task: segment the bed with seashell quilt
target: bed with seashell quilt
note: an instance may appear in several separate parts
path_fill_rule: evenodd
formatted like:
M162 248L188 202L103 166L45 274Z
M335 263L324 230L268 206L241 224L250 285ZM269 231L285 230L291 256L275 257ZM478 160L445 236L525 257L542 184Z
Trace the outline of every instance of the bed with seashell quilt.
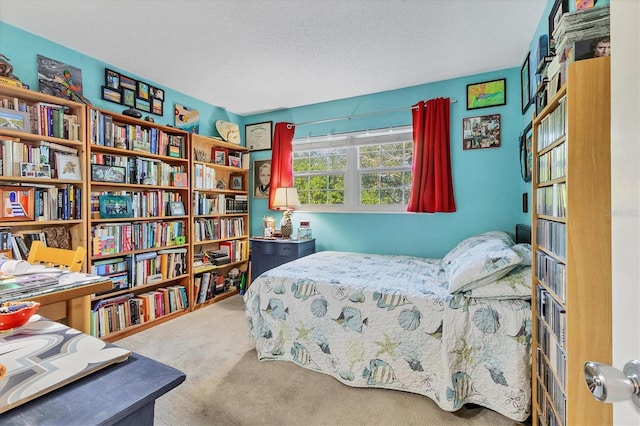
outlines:
M470 237L462 241L441 259L331 251L321 251L266 271L253 282L244 295L245 310L249 332L255 342L259 360L287 360L305 368L330 375L348 386L383 388L417 393L432 398L443 410L458 411L465 403L484 406L516 421L526 420L530 415L531 321L531 246L527 243L515 244L509 234L501 231L492 231Z

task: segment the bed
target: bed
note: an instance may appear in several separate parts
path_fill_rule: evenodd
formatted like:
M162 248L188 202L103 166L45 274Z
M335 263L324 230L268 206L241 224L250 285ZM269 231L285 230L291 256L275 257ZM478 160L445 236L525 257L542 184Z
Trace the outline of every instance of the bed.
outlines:
M456 411L468 403L484 406L517 421L524 421L530 415L531 321L531 246L527 243L515 243L508 233L492 231L470 237L462 241L441 259L328 251L321 251L266 271L251 284L244 296L247 324L260 360L284 360L332 376L348 386L385 388L416 393L432 398L443 410Z

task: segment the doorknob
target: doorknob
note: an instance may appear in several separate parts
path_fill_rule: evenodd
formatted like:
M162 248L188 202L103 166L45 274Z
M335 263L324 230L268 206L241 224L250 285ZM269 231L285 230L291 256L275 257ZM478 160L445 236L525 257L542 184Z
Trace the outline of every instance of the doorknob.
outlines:
M595 399L601 402L613 403L632 399L635 405L640 408L640 361L636 360L632 360L625 365L622 372L614 367L607 365L591 361L586 362L584 366L584 376L586 384Z

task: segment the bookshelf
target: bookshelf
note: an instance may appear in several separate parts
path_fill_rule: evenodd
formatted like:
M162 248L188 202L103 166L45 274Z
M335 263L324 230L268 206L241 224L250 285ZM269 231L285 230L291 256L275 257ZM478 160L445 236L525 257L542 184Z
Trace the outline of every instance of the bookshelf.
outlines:
M193 280L191 293L193 297L193 306L197 308L223 299L237 293L242 281L246 284L248 278L249 228L248 182L249 154L247 148L214 138L191 134L192 154L192 180L191 185L193 189L192 209L193 215L193 249L192 266ZM229 255L227 264L220 257L221 252ZM240 272L238 276L233 271Z
M583 380L583 365L590 360L608 364L612 363L611 260L610 163L610 57L576 61L569 66L567 80L534 119L534 147L533 194L535 210L533 214L533 282L532 307L534 312L532 356L533 425L612 424L612 407L594 400Z
M92 335L108 341L113 341L188 312L192 308L190 292L191 270L189 260L191 256L191 230L190 159L189 134L184 131L95 108L88 108L87 161L91 166L87 191L88 270L93 273L109 277L114 285L111 291L92 296Z

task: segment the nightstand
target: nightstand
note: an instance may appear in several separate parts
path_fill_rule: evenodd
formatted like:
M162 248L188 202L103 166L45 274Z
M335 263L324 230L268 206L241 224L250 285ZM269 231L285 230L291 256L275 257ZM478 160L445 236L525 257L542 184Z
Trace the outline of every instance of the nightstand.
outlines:
M260 274L277 266L308 255L315 252L315 239L296 240L282 239L273 239L251 238L251 257L252 267L251 280L256 279Z

